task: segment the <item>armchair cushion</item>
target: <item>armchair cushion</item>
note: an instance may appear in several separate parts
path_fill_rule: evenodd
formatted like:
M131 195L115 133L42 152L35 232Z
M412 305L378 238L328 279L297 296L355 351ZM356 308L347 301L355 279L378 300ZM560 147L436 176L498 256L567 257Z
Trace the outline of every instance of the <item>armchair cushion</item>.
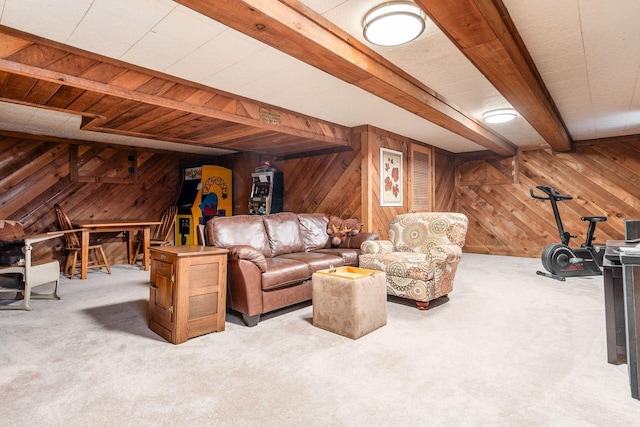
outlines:
M379 254L369 257L362 255L360 260L369 268L384 271L388 274L395 276L421 280L430 280L434 279L437 268L446 268L446 264L458 262L462 254L460 247L453 245L446 245L446 246L430 248L426 253L402 252L392 252Z
M440 245L448 245L452 244L462 247L464 244L468 223L465 216L461 214L451 213L414 213L395 216L390 225L389 240L394 244L394 251L410 251L418 253L425 252L425 248Z
M361 254L373 254L390 253L394 251L394 247L392 242L388 240L369 240L371 241L366 241L362 243L361 248Z

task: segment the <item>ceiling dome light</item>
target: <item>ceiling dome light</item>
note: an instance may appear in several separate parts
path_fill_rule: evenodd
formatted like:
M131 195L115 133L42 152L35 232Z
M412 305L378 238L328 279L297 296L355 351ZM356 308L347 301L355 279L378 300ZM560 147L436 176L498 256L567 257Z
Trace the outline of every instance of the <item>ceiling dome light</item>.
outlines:
M503 109L499 109L488 111L483 114L483 120L487 123L493 123L491 124L499 123L503 123L512 120L518 116L518 113L514 109L510 108L505 108Z
M409 42L421 35L425 28L425 14L417 5L412 2L406 1L393 1L379 5L368 12L363 19L363 34L366 40L376 45L383 46L398 46Z

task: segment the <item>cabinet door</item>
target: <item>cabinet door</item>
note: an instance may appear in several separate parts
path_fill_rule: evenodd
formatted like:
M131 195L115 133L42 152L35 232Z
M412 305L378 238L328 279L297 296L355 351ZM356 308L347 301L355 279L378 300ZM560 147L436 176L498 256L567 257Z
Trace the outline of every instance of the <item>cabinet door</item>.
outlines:
M173 263L153 259L151 266L151 281L150 304L150 320L170 331L174 322L174 288L173 283L174 271L174 267Z
M222 276L222 261L226 262L226 257L218 256L201 256L189 258L189 280L186 284L188 293L188 338L212 332L225 330L225 319L226 275Z

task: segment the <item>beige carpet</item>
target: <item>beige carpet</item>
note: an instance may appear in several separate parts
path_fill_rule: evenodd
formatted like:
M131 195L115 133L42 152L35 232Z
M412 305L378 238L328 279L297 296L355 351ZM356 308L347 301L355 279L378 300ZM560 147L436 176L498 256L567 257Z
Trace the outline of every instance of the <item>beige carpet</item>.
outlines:
M388 324L356 341L311 326L312 308L309 304L264 317L255 329L243 326L238 316L228 313L226 331L198 337L178 346L165 342L146 327L149 273L127 266L115 266L111 276L93 270L86 281L62 279L60 301L34 301L32 312L0 311L0 425L7 426L408 426L628 426L640 424L640 401L631 398L626 365L614 366L606 362L602 277L570 279L563 283L535 275L541 263L536 259L465 254L450 298L425 312L397 302L388 302Z

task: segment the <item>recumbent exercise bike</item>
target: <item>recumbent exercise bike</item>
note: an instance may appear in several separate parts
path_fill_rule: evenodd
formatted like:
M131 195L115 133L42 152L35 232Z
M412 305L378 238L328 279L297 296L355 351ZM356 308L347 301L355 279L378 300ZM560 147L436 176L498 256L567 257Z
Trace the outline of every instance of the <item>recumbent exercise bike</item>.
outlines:
M605 216L585 216L580 219L589 222L585 241L580 248L569 248L570 238L578 237L564 230L557 204L560 201L571 200L573 196L560 194L556 189L547 185L542 185L535 187L547 195L543 196L535 194L533 189L530 189L530 194L534 199L550 201L556 222L561 242L548 245L543 251L541 258L543 266L549 273L537 270L537 274L563 281L568 277L602 275L602 267L605 250L605 246L593 245L595 228L597 223L607 221Z

